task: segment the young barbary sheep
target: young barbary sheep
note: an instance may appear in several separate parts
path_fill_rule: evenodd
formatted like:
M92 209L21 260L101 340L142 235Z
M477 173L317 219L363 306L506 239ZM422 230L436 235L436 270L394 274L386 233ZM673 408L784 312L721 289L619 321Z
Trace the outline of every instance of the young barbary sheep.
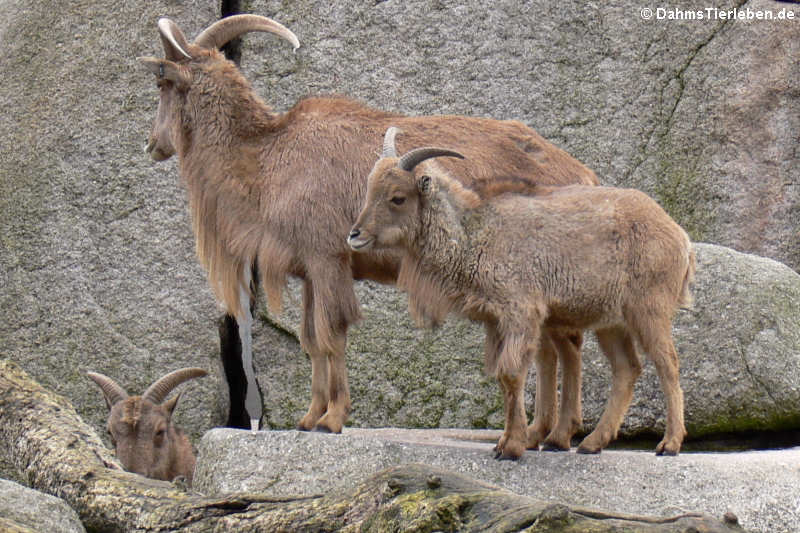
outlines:
M205 376L208 372L199 368L184 368L169 373L155 382L140 396L131 396L119 385L107 376L92 372L87 374L101 389L110 411L107 426L115 452L124 469L151 478L170 481L182 475L191 486L195 464L195 458L190 441L183 431L172 423L171 418L181 394L177 394L169 400L164 401L167 395L180 384L194 378Z
M523 399L525 380L543 328L593 329L612 367L613 381L609 401L596 429L581 442L579 452L596 453L614 439L631 400L635 381L641 370L634 343L638 342L656 366L667 404L666 433L656 449L657 454L677 455L685 435L682 391L679 384L678 359L671 336L671 318L678 307L690 303L689 285L694 274L694 252L686 232L650 198L637 190L579 186L552 187L535 196L508 194L484 201L429 163L427 173L413 170L425 159L443 156L462 157L454 151L436 148L420 148L401 156L379 158L369 176L366 202L347 240L354 251L379 250L403 253L397 285L409 293L409 307L415 318L439 323L451 310L486 325L486 369L498 377L505 401L505 430L496 448L498 458L518 459L526 448L526 420Z
M534 184L598 183L593 172L519 122L452 116L407 117L379 111L342 97L304 98L283 115L275 112L257 96L239 70L216 49L245 32L264 31L275 33L298 47L298 40L289 30L269 19L253 15L237 15L217 21L190 43L172 20L160 19L158 26L166 58L139 58L156 77L161 97L146 151L158 162L177 154L181 178L187 189L198 256L205 268L216 296L239 323L246 369L252 371L248 361L252 266L256 267L271 310L278 310L288 275L303 279L303 315L300 338L312 364L311 405L298 424L298 429L340 432L351 406L344 357L347 328L359 318L359 307L353 288L353 279L369 279L384 283L395 283L400 263L398 254L383 252L353 254L340 237L349 230L363 202L367 175L373 163L372 147L378 145L387 127L396 123L406 132L402 140L419 146L441 140L462 146L471 163L442 162L469 187L488 197L495 194L494 181L507 175L520 177L510 187L522 192L534 190ZM577 361L581 335L554 337L544 350L543 358ZM554 406L547 401L539 421L543 440L555 423ZM567 403L571 413L579 412L580 395L573 390Z

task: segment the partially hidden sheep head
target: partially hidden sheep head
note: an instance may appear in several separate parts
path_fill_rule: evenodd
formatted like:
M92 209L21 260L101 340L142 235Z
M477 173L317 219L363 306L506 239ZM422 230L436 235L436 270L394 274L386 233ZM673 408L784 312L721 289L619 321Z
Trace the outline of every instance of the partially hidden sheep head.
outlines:
M179 474L191 479L192 475L183 465L190 464L193 471L194 459L188 439L172 423L172 415L180 397L180 393L165 401L168 394L183 382L207 375L206 371L200 368L184 368L169 373L155 382L140 396L131 396L111 378L95 372L88 372L88 376L100 387L110 411L107 423L107 428L118 459L125 470L156 479L171 480Z

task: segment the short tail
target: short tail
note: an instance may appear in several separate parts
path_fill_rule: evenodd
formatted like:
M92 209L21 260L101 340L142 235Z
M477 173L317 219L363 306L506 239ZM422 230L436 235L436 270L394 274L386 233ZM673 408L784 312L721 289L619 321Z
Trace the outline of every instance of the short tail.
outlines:
M691 308L693 303L693 298L690 287L694 280L696 267L696 258L694 248L690 241L688 248L688 264L684 276L680 295L678 303L681 308Z

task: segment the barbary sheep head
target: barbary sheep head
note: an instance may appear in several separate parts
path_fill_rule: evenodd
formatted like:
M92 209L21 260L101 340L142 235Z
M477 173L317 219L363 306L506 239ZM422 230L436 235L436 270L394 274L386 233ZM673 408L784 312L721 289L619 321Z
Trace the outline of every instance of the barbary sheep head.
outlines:
M420 221L420 206L435 194L439 182L426 173L418 175L414 172L417 165L428 159L445 156L451 157L464 158L460 153L445 148L427 147L418 148L410 151L401 157L397 156L395 145L395 136L401 131L394 127L390 127L385 134L381 157L375 164L368 177L367 193L364 206L348 237L348 243L352 250L359 252L375 248L386 248L407 245L414 236Z
M194 458L190 443L181 431L172 424L171 417L180 397L180 393L165 401L166 396L180 384L191 379L208 375L205 370L198 368L184 368L169 373L155 382L140 396L131 396L119 385L108 376L88 371L88 376L100 387L110 411L107 423L107 428L117 457L125 470L156 479L171 480L178 475L185 475L190 481L194 464Z
M193 43L189 43L183 33L171 19L161 18L157 23L166 58L141 57L137 60L155 75L160 94L158 110L145 150L155 161L162 161L174 155L179 144L179 137L187 127L183 120L186 114L184 108L187 101L187 94L196 84L198 90L205 91L211 90L222 91L226 83L211 79L207 75L224 77L226 72L239 71L217 49L246 32L259 31L273 33L291 42L296 50L299 46L298 38L288 28L268 18L256 15L234 15L217 21L197 36Z

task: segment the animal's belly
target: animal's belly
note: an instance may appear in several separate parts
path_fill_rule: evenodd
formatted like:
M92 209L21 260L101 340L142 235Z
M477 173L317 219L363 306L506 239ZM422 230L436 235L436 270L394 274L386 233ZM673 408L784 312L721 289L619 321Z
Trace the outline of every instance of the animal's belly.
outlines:
M597 303L596 305L588 305L579 307L556 304L552 305L548 308L548 315L545 321L545 326L552 329L579 330L589 329L594 330L616 325L623 322L623 317L617 309Z

